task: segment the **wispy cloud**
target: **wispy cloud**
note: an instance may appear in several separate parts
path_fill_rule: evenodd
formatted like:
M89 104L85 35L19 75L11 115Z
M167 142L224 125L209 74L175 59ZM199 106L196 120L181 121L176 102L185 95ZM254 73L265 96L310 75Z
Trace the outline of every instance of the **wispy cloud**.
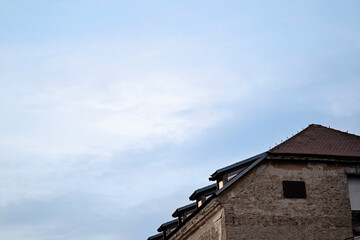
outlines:
M279 1L269 4L265 1L242 2L230 1L219 4L211 1L195 3L191 1L178 3L160 2L150 5L135 3L67 1L60 3L29 4L8 2L0 10L0 24L6 32L0 40L0 217L0 239L139 239L156 230L158 224L169 219L172 210L188 202L188 196L196 188L208 184L207 177L217 168L233 162L256 149L262 151L272 144L308 123L335 124L341 128L359 130L360 103L359 94L359 5L355 0L340 4L318 1L301 1L289 4Z
M54 56L50 54L46 56L44 61L38 64L26 63L34 68L25 74L21 73L15 76L15 83L12 90L19 93L19 96L6 94L7 90L3 89L4 94L2 98L16 110L25 111L32 124L31 132L22 132L18 134L3 134L0 141L4 145L17 147L38 153L63 154L95 153L108 154L115 150L121 150L129 148L146 148L167 142L181 142L206 128L215 124L227 114L224 110L216 106L224 103L234 101L243 94L238 83L226 78L220 80L211 76L218 73L216 69L207 68L202 70L181 69L163 66L160 68L152 63L160 60L151 52L133 57L136 53L129 52L121 57L121 50L117 49L115 53L110 53L113 46L107 46L105 52L101 43L89 48L73 49L68 49L66 53L58 52ZM39 76L39 83L32 87L32 82L15 84L22 78ZM47 50L42 49L37 49L42 54ZM145 66L136 66L141 63ZM62 72L58 73L60 67ZM115 60L111 58L120 58ZM9 73L5 71L4 75Z

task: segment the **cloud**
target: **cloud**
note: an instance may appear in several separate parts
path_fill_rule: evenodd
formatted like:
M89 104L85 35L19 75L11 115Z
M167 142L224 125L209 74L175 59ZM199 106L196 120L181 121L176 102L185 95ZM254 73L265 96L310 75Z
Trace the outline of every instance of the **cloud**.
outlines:
M358 79L352 81L341 84L330 84L326 86L324 91L323 96L325 100L326 107L323 107L329 112L333 115L337 117L349 117L360 113L360 97L357 90L360 88L360 83Z
M199 14L198 8L203 6L163 4L140 11L142 4L131 7L115 4L107 17L99 16L110 9L108 3L93 6L90 13L80 5L66 6L65 12L71 8L76 20L56 8L57 16L47 16L44 7L33 6L44 16L23 24L11 13L6 23L10 36L0 41L0 108L2 114L0 128L0 210L0 239L139 239L153 233L161 223L170 219L171 211L187 202L192 191L209 183L206 178L216 169L239 160L251 152L257 153L293 131L294 125L302 127L315 119L333 125L335 119L347 129L352 123L353 129L358 129L360 99L357 94L359 74L358 62L359 38L357 8L350 5L302 3L294 6L258 3L247 4L231 3L205 6L209 10ZM24 7L26 19L31 20L33 12ZM82 22L71 28L79 17Z
M251 50L234 59L240 61L234 66L225 66L228 62L211 56L217 52L204 52L196 41L179 38L158 39L141 46L136 42L117 40L56 45L36 46L29 49L10 48L12 51L1 50L7 60L0 75L12 82L2 82L0 106L7 111L1 128L0 145L10 149L21 149L30 153L51 155L86 154L97 154L110 157L114 152L135 149L152 148L166 144L179 144L201 133L205 130L225 122L235 116L243 116L276 106L284 107L281 96L287 96L300 106L309 104L309 101L316 101L313 105L338 116L358 112L357 106L359 101L352 87L354 75L346 72L343 82L326 83L333 78L323 71L332 65L341 72L336 60L326 61L318 57L306 63L307 56L299 55L295 62L292 55L285 56L282 51L274 55L280 59L273 62L255 49L257 45L274 45L259 39L252 43L246 43ZM333 89L347 87L346 96ZM283 65L288 59L290 63L285 70ZM303 89L303 94L296 94L297 89ZM37 79L29 82L25 79Z
M201 183L194 176L207 176L213 164L209 163L200 170L195 168L196 164L188 164L179 156L175 159L164 152L160 155L152 150L148 150L140 154L138 150L134 155L122 153L104 161L98 161L91 156L51 158L47 157L30 159L29 158L12 160L1 155L1 163L4 167L0 169L1 182L0 187L1 196L0 201L0 221L1 237L8 239L41 239L46 237L64 239L112 239L116 237L124 239L136 239L144 233L137 232L139 221L149 221L146 217L161 212L167 216L167 210L180 206L188 201L187 196L196 188L208 183L205 177ZM150 231L150 225L145 226L146 231ZM160 215L159 222L164 220Z
M19 78L26 78L22 72L15 76L15 84L9 84L15 93L21 93L16 98L14 94L4 94L3 99L15 109L10 110L9 122L16 117L16 111L25 112L32 126L24 132L3 134L0 138L0 144L10 147L19 148L30 152L46 154L77 154L86 153L109 154L115 150L123 150L135 148L150 148L157 145L170 142L175 143L181 142L216 124L227 115L226 110L216 106L234 101L246 92L241 90L241 84L230 78L217 79L219 74L217 69L204 69L200 70L168 68L163 66L166 70L157 68L152 69L152 61L166 61L156 56L161 56L162 49L141 54L130 57L131 51L120 57L115 57L122 49L118 50L113 54L109 53L111 47L105 48L101 44L88 48L84 47L79 50L69 49L64 54L60 51L46 56L44 61L36 64L26 63L35 68L28 73L32 79L39 75L40 80L38 84L22 82ZM38 55L44 55L44 49L39 50ZM60 75L56 69L60 68L64 71Z

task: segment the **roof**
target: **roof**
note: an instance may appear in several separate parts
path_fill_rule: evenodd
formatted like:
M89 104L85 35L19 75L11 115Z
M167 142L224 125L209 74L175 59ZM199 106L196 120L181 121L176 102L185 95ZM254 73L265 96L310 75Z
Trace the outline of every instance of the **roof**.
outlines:
M216 183L209 185L205 187L195 190L191 196L188 198L191 200L196 200L197 197L201 195L209 193L215 191L217 187Z
M241 167L245 167L258 159L263 157L265 153L263 153L238 162L233 164L217 170L213 173L209 179L210 181L214 181L215 180L220 176L227 172L229 172L233 170L240 169Z
M178 231L182 226L188 222L201 211L205 207L216 197L215 194L212 194L203 204L196 209L193 213L177 226L177 228L170 232L170 234L163 239L168 239Z
M147 240L162 240L163 238L163 233L160 233L149 237Z
M360 136L314 124L312 124L303 130L289 139L266 152L252 157L239 162L217 170L212 174L209 180L216 180L217 178L225 173L245 167L242 171L232 179L208 199L191 215L172 232L170 234L166 239L167 239L180 229L185 223L189 221L207 205L211 201L232 186L249 172L265 160L272 155L280 154L289 155L313 155L326 156L349 157L360 157ZM197 190L190 196L190 200L194 200L198 196L211 191L212 187L216 188L216 184L213 184Z
M174 217L176 217L183 212L188 211L195 210L197 206L196 202L195 202L193 203L192 203L182 207L176 209L174 213L171 215Z
M160 232L168 228L175 227L178 225L178 219L173 219L175 220L172 220L162 224L157 230L159 232Z
M256 155L258 156L255 161L254 161L245 169L235 177L228 182L225 186L217 191L216 194L217 195L221 194L221 193L227 189L237 181L245 175L259 164L269 155L266 153L262 153L264 154ZM254 157L256 157L255 155Z
M269 150L269 153L280 154L295 154L318 155L337 156L360 157L360 136L355 135L344 132L319 125L315 124L312 124L297 134L290 138L284 142Z

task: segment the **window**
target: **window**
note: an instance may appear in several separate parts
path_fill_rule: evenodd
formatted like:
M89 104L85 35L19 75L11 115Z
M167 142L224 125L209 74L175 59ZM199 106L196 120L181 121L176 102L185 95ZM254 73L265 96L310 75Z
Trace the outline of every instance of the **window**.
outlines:
M305 182L301 181L284 181L282 182L283 186L284 197L287 198L306 198L306 193Z
M360 177L358 176L350 176L349 175L348 180L349 195L351 206L351 210L360 210Z
M223 188L224 184L224 182L223 181L219 181L218 184L218 189L219 189Z

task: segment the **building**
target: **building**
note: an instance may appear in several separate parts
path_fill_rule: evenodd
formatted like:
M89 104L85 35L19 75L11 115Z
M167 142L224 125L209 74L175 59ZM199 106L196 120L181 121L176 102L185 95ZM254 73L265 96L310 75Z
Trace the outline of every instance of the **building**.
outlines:
M192 240L226 240L249 239L352 239L360 234L360 136L355 135L318 125L312 124L302 131L280 144L266 152L217 170L210 176L209 180L215 183L195 191L190 197L193 203L177 209L173 215L176 219L164 224L157 230L161 233L147 239Z

